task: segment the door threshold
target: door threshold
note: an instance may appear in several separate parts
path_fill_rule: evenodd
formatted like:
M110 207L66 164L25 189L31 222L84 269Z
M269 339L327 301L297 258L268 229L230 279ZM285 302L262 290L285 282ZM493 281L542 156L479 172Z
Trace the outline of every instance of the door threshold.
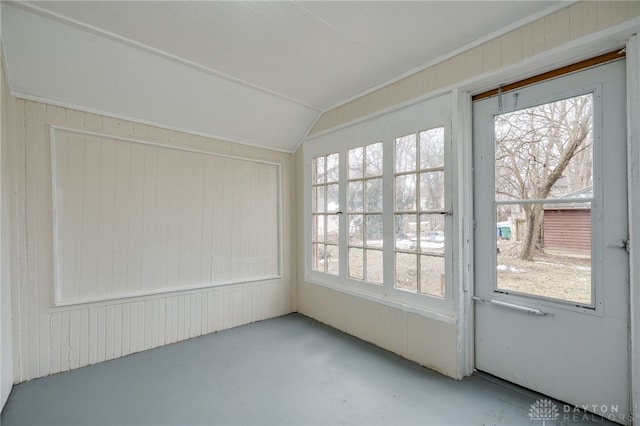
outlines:
M473 375L481 379L501 387L520 394L536 401L541 400L549 400L558 406L560 412L560 416L556 421L558 425L585 423L599 424L605 426L619 426L619 423L614 422L598 414L588 412L572 404L564 402L532 390L513 383L488 373L474 369ZM563 407L570 406L571 408L569 413L571 421L567 422L563 420ZM526 407L528 412L529 407ZM557 424L555 423L547 423L550 424Z

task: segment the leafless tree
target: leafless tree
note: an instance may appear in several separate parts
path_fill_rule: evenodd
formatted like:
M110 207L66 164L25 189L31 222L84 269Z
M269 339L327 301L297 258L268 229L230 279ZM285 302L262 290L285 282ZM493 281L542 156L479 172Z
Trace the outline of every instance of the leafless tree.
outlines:
M565 194L551 194L554 186L563 175L570 183L564 193L570 192L574 189L591 185L592 151L592 95L587 94L495 116L496 162L496 200L544 200L551 197ZM544 202L522 204L526 222L526 234L520 259L532 261L542 226Z

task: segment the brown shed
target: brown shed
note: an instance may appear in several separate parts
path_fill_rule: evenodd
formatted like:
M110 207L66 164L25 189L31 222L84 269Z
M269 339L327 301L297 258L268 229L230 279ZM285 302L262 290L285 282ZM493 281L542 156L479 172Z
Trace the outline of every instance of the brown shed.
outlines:
M544 252L552 254L580 257L591 257L591 218L590 203L577 202L568 204L549 204L544 207L543 234ZM563 198L592 198L592 187L570 194Z

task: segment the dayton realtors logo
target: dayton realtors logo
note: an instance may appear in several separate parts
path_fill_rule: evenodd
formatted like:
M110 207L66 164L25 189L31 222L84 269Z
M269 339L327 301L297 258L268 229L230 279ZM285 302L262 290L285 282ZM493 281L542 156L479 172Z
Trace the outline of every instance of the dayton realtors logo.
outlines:
M584 405L576 406L564 404L561 411L557 404L548 399L539 399L529 407L529 416L531 420L538 421L542 421L542 425L545 426L546 421L579 422L598 422L606 420L613 421L620 423L629 423L633 422L633 417L629 414L620 413L618 405ZM593 414L598 411L601 414Z
M560 413L556 404L550 400L546 399L540 399L531 405L529 412L529 417L533 420L542 421L543 426L545 426L546 421L551 421L559 419Z

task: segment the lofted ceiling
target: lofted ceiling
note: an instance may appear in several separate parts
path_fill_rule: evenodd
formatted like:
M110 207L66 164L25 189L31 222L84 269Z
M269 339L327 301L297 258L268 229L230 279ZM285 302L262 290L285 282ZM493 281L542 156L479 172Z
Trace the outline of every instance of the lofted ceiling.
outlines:
M2 39L9 90L15 95L141 121L218 138L289 151L295 148L321 113L355 96L466 47L570 3L554 1L136 1L66 1L12 2L2 1Z

